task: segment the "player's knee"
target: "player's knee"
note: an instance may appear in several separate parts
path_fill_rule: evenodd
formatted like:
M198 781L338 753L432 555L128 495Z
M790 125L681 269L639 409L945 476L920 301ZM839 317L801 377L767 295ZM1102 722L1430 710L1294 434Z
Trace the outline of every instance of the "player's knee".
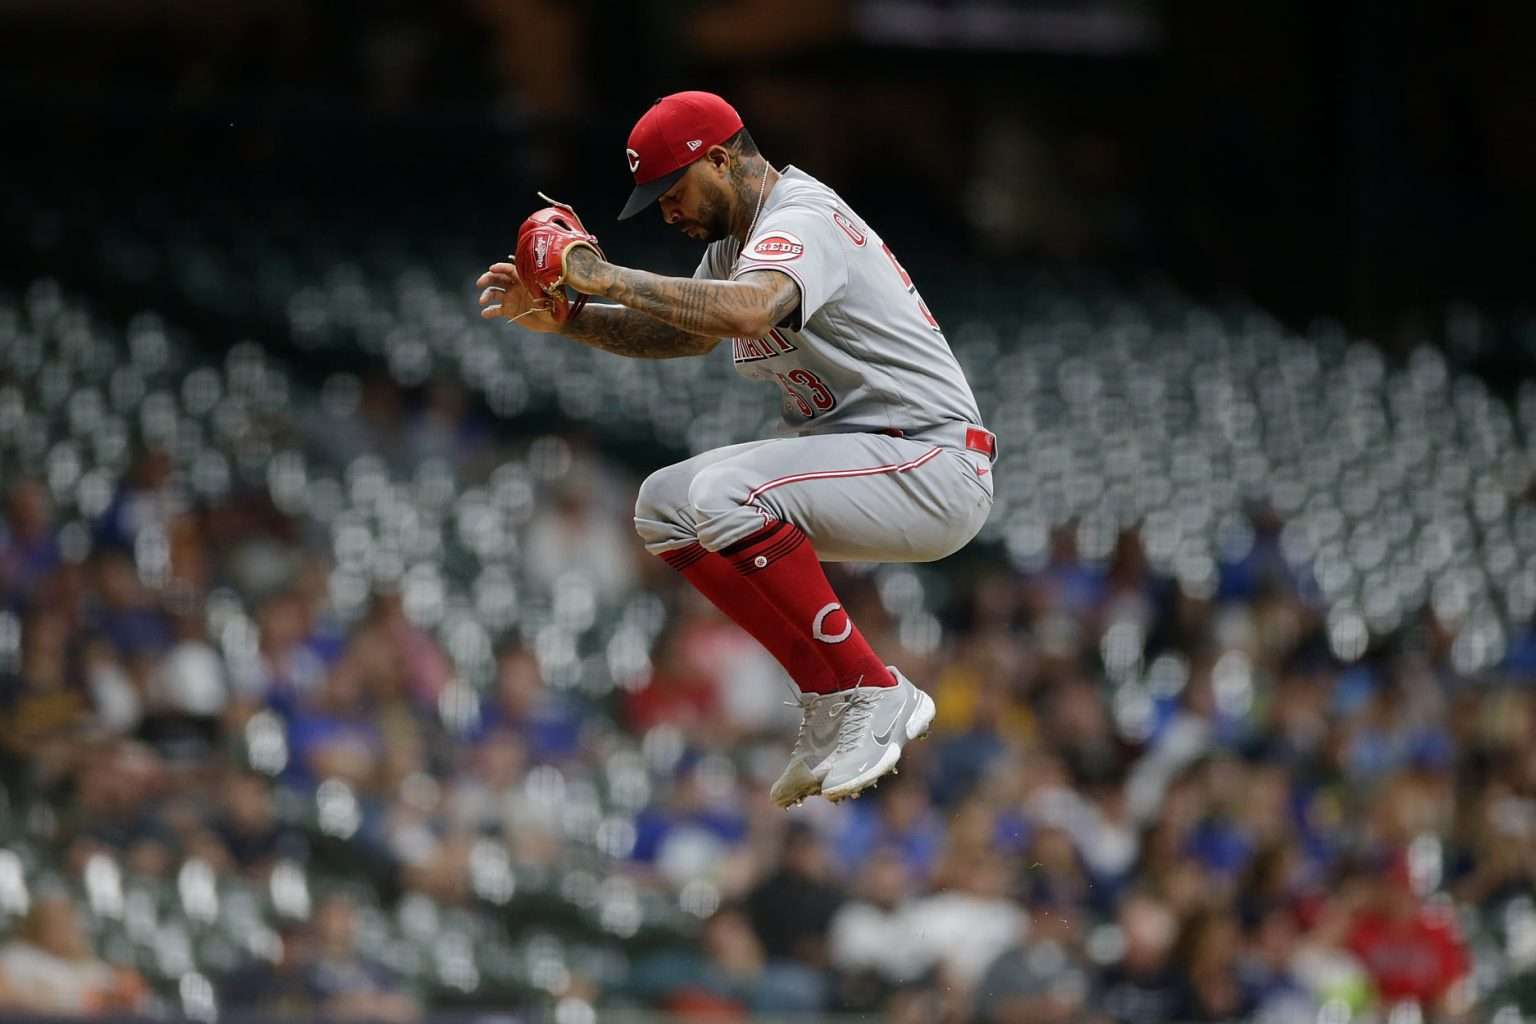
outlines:
M635 508L636 522L651 521L671 522L677 518L676 513L686 505L689 499L689 480L679 465L672 465L653 472L642 483L637 494Z
M701 471L690 482L687 496L689 505L698 513L704 515L718 514L744 503L745 494L739 484L739 473L727 466L712 466Z

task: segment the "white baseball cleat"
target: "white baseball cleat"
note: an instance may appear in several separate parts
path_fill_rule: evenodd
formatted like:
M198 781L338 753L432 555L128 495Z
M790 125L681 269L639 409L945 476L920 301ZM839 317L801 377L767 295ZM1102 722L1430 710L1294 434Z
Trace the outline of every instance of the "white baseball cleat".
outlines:
M933 700L897 670L889 667L898 684L892 687L861 687L828 696L838 703L830 710L837 723L835 746L820 780L821 795L834 802L856 796L863 790L895 770L905 744L927 734L937 711Z
M837 725L831 713L840 696L806 693L799 696L796 703L802 710L802 721L788 764L770 791L770 797L780 808L788 808L820 792L828 761L836 745Z

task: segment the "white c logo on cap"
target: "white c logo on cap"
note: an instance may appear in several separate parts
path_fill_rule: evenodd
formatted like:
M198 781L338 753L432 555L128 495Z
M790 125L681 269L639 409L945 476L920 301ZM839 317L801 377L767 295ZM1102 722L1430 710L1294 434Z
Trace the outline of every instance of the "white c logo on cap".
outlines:
M842 642L850 636L853 629L851 619L845 616L844 628L839 634L831 635L824 632L822 628L827 617L833 612L841 608L839 603L830 603L819 610L814 618L812 631L815 639L824 643L833 644Z
M631 173L636 172L639 164L639 155L634 149L626 149L626 155Z

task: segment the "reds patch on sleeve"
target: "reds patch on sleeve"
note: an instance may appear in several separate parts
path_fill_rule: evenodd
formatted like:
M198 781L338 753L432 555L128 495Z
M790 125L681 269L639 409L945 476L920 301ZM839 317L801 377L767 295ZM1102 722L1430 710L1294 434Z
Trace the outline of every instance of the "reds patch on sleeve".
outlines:
M786 262L800 258L805 253L805 246L797 237L787 232L777 231L764 236L751 246L746 258L753 261Z

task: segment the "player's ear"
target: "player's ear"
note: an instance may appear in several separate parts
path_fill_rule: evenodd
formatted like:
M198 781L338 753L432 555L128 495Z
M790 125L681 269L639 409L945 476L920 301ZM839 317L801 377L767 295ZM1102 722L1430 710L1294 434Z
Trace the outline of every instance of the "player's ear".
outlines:
M727 170L732 155L730 151L722 145L717 144L709 148L706 152L704 159L709 162L711 166L723 173Z

